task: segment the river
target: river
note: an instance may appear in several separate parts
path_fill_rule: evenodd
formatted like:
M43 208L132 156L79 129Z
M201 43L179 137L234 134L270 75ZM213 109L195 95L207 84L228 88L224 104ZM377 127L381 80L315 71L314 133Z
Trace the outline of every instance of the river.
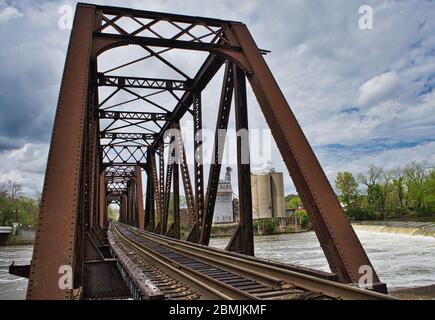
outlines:
M431 285L435 284L435 238L429 237L400 234L383 233L355 230L382 282L387 283L389 289L410 288ZM329 272L330 270L314 232L304 232L304 233L263 236L255 238L255 255L261 258L300 265ZM224 248L230 238L214 238L209 245L219 248Z
M381 280L386 283L390 289L419 287L435 284L435 238L402 234L381 233L361 230L356 230L358 235ZM262 258L301 265L326 271L330 271L314 232L255 237L255 251L257 256ZM18 264L28 264L31 258L32 246L9 246L0 248L0 300L9 299L25 299L27 280L13 276L8 274L8 266L14 261ZM224 248L230 238L212 238L210 245L219 248Z
M8 267L14 260L16 265L22 265L29 264L32 256L33 249L33 245L21 245L19 246L0 246L0 300L20 300L25 299L27 287L27 279L14 276L8 273Z

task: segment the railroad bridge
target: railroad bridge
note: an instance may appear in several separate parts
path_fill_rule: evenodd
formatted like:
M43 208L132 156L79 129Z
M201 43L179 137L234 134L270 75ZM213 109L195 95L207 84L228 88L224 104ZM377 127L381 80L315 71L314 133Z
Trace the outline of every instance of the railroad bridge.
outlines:
M268 52L258 48L245 23L79 3L76 10L59 96L46 172L34 251L29 274L27 299L87 299L132 297L138 299L386 299L386 285L381 283L306 138L264 59ZM237 137L237 167L240 221L225 251L208 248L225 140L221 131L227 129L233 107L236 130L249 130L246 78L250 84L286 166L308 213L311 222L331 269L330 273L262 260L254 257L250 164L243 161L243 152L249 152L249 144ZM223 72L220 100L212 102L217 112L214 144L211 165L204 168L203 161L201 133L207 86L222 68ZM107 70L99 69L99 59L109 52L123 47L141 49L144 55ZM182 51L189 54L200 53L205 57L195 70L186 73L183 59L170 60L170 54ZM180 240L180 188L184 189L190 224L188 237ZM135 77L123 73L123 69L144 61L162 65L160 76L149 75L148 69L136 69ZM179 122L187 116L194 125L187 130L195 136L194 150L187 150ZM373 269L373 290L357 288L362 265ZM108 206L114 203L120 206L119 222L108 223ZM209 169L208 181L204 181L204 169ZM118 99L122 93L130 95L128 99ZM188 165L187 156L194 158L193 165ZM167 98L156 102L159 95ZM170 69L176 76L168 77Z

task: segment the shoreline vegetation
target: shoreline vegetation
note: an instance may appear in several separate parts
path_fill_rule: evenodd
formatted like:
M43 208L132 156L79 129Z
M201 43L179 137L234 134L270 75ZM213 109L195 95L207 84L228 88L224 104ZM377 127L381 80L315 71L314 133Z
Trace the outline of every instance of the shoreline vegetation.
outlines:
M335 184L339 200L347 216L352 223L357 224L363 221L396 221L435 222L435 168L429 168L425 162L412 162L404 166L390 171L373 165L369 166L367 172L355 176L349 172L339 172L336 177ZM35 228L37 224L41 194L37 193L34 197L24 196L21 185L11 180L6 183L0 183L0 226L11 226L15 223L22 226ZM285 197L286 209L293 213L286 218L271 218L254 221L254 231L256 235L298 232L311 230L308 216L298 195L290 194ZM222 225L213 226L212 234L216 236L220 234L226 236L235 227L222 227ZM109 216L117 210L109 206Z
M390 170L373 165L369 166L367 172L354 176L350 171L338 172L335 181L335 188L337 192L337 196L349 220L353 223L361 221L396 221L435 222L435 168L429 168L425 162L415 162ZM285 197L286 209L295 212L300 218L308 220L308 218L299 195L291 194Z

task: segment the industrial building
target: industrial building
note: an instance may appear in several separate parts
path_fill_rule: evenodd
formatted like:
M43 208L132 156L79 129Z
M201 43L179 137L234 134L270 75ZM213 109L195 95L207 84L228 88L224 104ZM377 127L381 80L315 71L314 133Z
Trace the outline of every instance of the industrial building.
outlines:
M227 167L225 177L223 180L219 180L218 189L216 198L215 211L213 218L213 224L234 223L233 204L233 194L231 182L231 171L232 171L231 167Z
M263 171L252 173L251 178L252 201L253 215L253 219L259 219L277 217L285 217L285 200L284 193L283 174L279 172L275 172L274 168L269 168Z

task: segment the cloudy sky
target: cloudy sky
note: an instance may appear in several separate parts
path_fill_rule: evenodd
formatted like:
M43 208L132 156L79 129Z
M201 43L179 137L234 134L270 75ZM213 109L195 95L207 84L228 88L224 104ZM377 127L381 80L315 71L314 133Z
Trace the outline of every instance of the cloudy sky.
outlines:
M272 50L266 59L328 176L332 182L338 171L364 172L371 163L388 168L401 166L413 160L425 161L431 166L435 165L435 54L435 1L240 1L196 1L133 0L129 1L93 1L97 3L192 15L206 16L246 22L260 48ZM55 109L70 30L59 28L60 10L64 4L75 7L75 1L0 0L0 181L13 180L23 184L25 192L30 195L41 190ZM374 11L373 30L361 30L358 24L360 16L358 9L365 4L371 5ZM250 96L250 127L266 128L264 119L255 102L255 98ZM273 165L279 170L285 171L275 147L272 153ZM286 181L286 192L293 191L292 184ZM219 87L209 93L218 99ZM204 123L214 123L213 117L207 115Z

